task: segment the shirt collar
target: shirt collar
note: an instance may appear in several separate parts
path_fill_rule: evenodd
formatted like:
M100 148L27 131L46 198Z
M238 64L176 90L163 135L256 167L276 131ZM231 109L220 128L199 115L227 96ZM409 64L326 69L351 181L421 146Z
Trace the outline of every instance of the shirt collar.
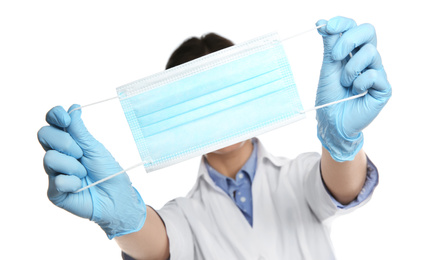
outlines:
M248 176L251 181L252 182L254 178L256 170L257 158L257 141L255 138L253 141L252 139L253 146L253 150L248 160L247 161L239 171L236 176L237 177L241 172L248 175ZM205 158L203 158L204 160L205 165L210 177L215 183L218 186L223 187L227 187L230 180L230 178L223 175L213 168L208 164Z
M252 138L253 143L255 144L254 148L256 151L256 163L255 167L257 168L259 165L264 163L262 162L266 159L270 161L273 164L278 167L280 167L284 164L284 160L274 156L267 152L263 145L258 138ZM215 185L214 181L211 179L208 173L208 170L206 166L206 160L204 156L202 156L202 159L200 164L198 173L199 177L203 177L206 181L212 185ZM254 174L257 172L253 170ZM256 175L252 176L254 178L255 176ZM251 160L251 155L250 158Z

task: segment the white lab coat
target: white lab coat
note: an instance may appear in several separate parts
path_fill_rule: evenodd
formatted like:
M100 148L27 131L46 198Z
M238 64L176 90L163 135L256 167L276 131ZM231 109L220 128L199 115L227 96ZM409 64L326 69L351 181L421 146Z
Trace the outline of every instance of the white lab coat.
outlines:
M158 212L165 224L169 240L171 260L182 259L221 259L225 260L234 259L334 259L329 227L330 220L339 214L348 212L363 205L369 198L359 205L348 210L339 209L331 199L324 186L319 169L320 155L316 153L310 153L302 154L293 160L271 156L264 148L261 143L257 140L258 148L256 174L252 185L253 203L253 227L251 227L241 212L230 198L212 180L209 176L203 158L200 166L197 181L187 197L175 199L169 202Z

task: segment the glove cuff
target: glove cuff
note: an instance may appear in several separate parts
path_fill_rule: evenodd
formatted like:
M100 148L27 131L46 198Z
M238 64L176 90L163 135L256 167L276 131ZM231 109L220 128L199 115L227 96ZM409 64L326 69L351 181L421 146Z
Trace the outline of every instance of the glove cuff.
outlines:
M104 219L97 217L100 214L94 214L91 220L98 224L104 231L107 235L110 240L117 237L136 232L142 229L146 219L147 213L146 206L139 193L133 186L132 190L133 195L131 199L131 205L125 206L124 203L120 202L119 208L114 208L113 212L110 212L110 216L107 218L107 213L106 211Z
M331 130L326 127L321 127L317 126L317 135L323 146L329 151L332 158L337 162L352 161L363 146L364 140L363 133L361 132L353 138L347 137L337 129L332 129L335 131L328 131Z

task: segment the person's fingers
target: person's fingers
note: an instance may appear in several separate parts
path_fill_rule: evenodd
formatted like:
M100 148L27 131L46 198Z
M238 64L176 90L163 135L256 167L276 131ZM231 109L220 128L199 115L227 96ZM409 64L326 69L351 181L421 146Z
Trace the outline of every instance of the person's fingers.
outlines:
M52 150L56 150L64 154L69 155L77 159L81 158L84 155L82 150L68 133L63 131L56 127L52 126L43 126L38 132L38 139L40 143L45 150L45 151Z
M358 78L354 80L353 85L353 91L356 93L362 93L368 90L369 95L377 101L383 103L391 97L392 93L391 86L387 80L385 72L383 68L379 70L370 69L361 74ZM370 102L373 103L373 100Z
M344 17L338 16L329 20L324 28L325 31L328 35L339 34L343 33L357 26L356 22L352 19Z
M57 191L64 193L68 193L76 191L82 187L82 180L75 176L71 175L57 175L54 180Z
M56 106L50 110L49 111L46 115L46 120L49 124L60 128L64 128L68 127L71 121L71 119L69 115L65 110L64 108L60 106Z
M342 60L346 58L349 54L357 48L364 45L368 43L377 46L377 41L375 29L371 24L362 24L344 32L335 44L332 50L332 58L335 60Z
M99 143L88 131L82 119L81 118L81 109L75 110L74 109L80 106L78 105L74 105L69 108L69 111L73 111L70 114L71 118L71 122L68 128L67 127L67 131L77 143L83 150L84 153L88 152L95 148L95 146Z
M363 71L367 69L373 69L378 70L382 69L382 61L380 55L377 50L376 47L371 44L366 44L347 62L341 76L341 84L346 87L350 87L355 79L360 76Z
M45 153L44 159L44 163L45 171L50 175L54 175L61 174L75 176L80 179L86 176L87 172L85 168L78 160L73 157L63 154L55 150L50 150Z
M318 29L319 34L323 36L324 51L324 55L323 62L327 64L333 63L335 61L332 56L332 51L336 43L339 39L341 34L342 33L356 26L356 22L351 19L343 17L335 17L328 21L324 20L319 20L315 26L326 25ZM341 64L335 64L339 66Z

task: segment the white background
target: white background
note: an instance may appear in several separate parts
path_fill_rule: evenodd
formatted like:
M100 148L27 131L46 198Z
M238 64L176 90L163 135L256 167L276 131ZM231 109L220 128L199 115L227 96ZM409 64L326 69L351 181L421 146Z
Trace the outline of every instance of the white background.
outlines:
M1 154L0 224L2 237L0 259L9 259L120 259L120 251L115 242L108 240L102 230L92 222L76 217L52 205L46 197L47 179L42 164L44 153L37 140L36 133L45 123L45 113L53 106L62 105L67 109L72 103L86 104L114 96L116 87L162 70L170 54L185 38L214 31L238 43L275 30L288 35L312 28L318 19L328 19L337 15L351 17L359 23L372 23L377 29L378 45L389 80L393 87L393 96L378 118L365 131L365 150L380 170L380 183L370 203L352 214L337 219L334 223L332 237L338 259L433 259L432 244L432 157L431 105L433 68L432 64L431 7L423 0L401 1L232 1L215 1L102 1L2 1L0 5L0 22ZM134 142L117 100L82 110L83 117L90 131L108 148L124 168L140 161ZM142 168L133 170L129 174L146 203L158 209L172 198L185 195L194 183L199 162L198 158L147 175ZM313 106L321 63L322 47L321 37L314 31L286 43L287 51L303 103L306 108ZM293 157L302 152L320 150L320 144L316 137L316 123L313 111L305 120L259 137L273 154Z

